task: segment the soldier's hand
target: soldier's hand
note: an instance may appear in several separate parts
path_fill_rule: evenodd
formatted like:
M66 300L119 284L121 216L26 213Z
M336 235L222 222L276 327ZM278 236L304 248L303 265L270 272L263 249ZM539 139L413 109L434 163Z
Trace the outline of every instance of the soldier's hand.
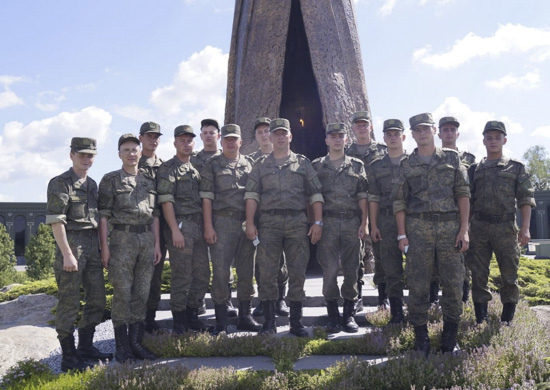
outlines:
M459 252L464 253L469 247L469 235L467 231L463 233L461 231L457 236L456 240L455 245L459 250Z
M247 222L246 227L246 235L248 239L252 241L253 240L258 236L258 232L256 227L255 224L248 224Z
M406 253L406 246L408 249L409 243L408 238L404 237L406 238L400 239L398 245L401 252Z
M373 228L370 235L373 242L377 242L382 240L382 236L379 229L376 227L377 228ZM362 238L361 236L360 238Z
M69 272L73 272L78 271L78 265L77 261L72 252L64 255L63 260L63 270Z
M157 265L160 261L162 257L162 253L160 249L160 244L156 243L155 245L154 252L154 265Z
M105 269L108 269L110 258L110 250L108 246L103 246L101 252L101 258L102 264Z
M310 228L308 234L307 234L310 238L310 240L312 244L316 244L321 238L322 234L322 226L315 224L313 224Z
M217 241L217 236L216 232L212 226L206 227L208 226L205 226L204 231L204 237L207 243L211 245L215 244Z
M518 233L518 242L520 246L524 246L528 244L531 238L529 229L523 229L522 227Z
M181 249L184 249L185 245L185 241L184 236L179 229L177 230L172 232L172 239L174 247Z

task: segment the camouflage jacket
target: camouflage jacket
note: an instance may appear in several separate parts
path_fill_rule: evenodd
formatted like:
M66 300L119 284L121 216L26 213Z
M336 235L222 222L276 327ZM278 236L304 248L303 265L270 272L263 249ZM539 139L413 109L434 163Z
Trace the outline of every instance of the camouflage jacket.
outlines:
M212 157L221 154L221 149L219 149L212 155L207 154L204 150L198 151L200 152L195 152L191 155L190 160L191 164L196 168L199 173L202 173L202 170L206 164L207 161Z
M149 158L143 154L139 161L138 168L139 166L140 171L148 175L153 178L156 178L156 174L160 166L164 161L156 155L151 158Z
M260 158L260 157L264 156L264 153L260 150L262 149L258 149L257 151L248 155L250 157L251 157L254 162Z
M368 167L372 161L379 158L383 156L387 153L387 149L386 145L381 144L376 142L377 141L372 141L369 146L368 151L364 154L359 153L358 148L356 143L354 143L347 148L345 152L346 155L357 158L363 161L366 170Z
M459 158L462 164L464 164L467 168L473 164L474 164L476 159L474 154L461 150L457 150L459 155Z
M397 165L393 164L388 154L385 155L385 156L373 161L370 166L369 171L369 177L368 198L369 202L378 202L380 208L387 208L393 206L392 194L395 184L399 179L402 173L401 163ZM401 159L402 162L407 156L405 152Z
M61 223L65 225L67 231L73 230L96 229L98 225L98 190L96 182L90 177L83 179L76 175L71 167L69 170L49 181L47 192L46 224Z

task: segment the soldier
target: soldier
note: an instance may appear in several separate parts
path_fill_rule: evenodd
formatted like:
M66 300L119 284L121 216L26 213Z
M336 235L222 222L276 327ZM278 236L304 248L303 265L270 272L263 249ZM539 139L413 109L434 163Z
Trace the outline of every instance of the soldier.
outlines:
M256 119L254 127L254 136L260 147L257 151L250 155L253 159L255 161L261 157L270 153L273 151L273 145L270 139L269 125L271 120L266 117L261 117ZM281 316L288 317L289 311L285 301L286 288L288 281L288 273L284 253L283 253L280 260L280 267L277 278L279 294L275 310L276 315ZM260 304L253 310L253 316L263 316L262 304ZM259 271L259 267L255 267L255 279L258 284L260 279Z
M344 299L342 324L344 331L353 333L358 331L358 326L353 318L357 296L357 281L361 247L361 240L367 235L367 190L368 184L362 160L344 155L344 148L347 141L347 133L346 126L342 123L327 124L325 141L329 149L328 155L314 160L312 164L321 182L324 202L323 213L323 236L319 243L317 251L317 259L323 270L323 294L326 301L329 320L327 331L333 333L341 330L338 302L341 296L337 281L340 264L344 275L344 279L341 290L341 294Z
M443 315L442 352L452 352L456 344L456 337L462 309L461 295L464 276L463 254L469 246L468 227L469 201L470 194L467 175L464 165L461 164L456 151L435 147L434 138L436 130L431 114L425 113L413 116L409 120L413 137L417 145L416 149L402 161L402 175L398 181L393 209L396 217L398 232L399 249L407 255L407 280L409 287L409 321L414 327L416 340L415 349L428 355L430 348L427 325L428 318L430 281L435 266L440 276L443 292L441 303Z
M236 329L257 332L262 328L251 316L251 300L254 295L253 277L254 271L254 256L255 248L251 241L247 239L242 227L245 217L245 203L243 199L247 177L253 166L252 159L239 153L240 147L242 143L240 126L233 124L229 124L221 128L222 154L214 156L208 160L202 171L200 187L200 195L202 199L204 226L204 236L206 241L210 246L213 271L213 277L211 293L215 306L216 324L214 334L226 332L227 322L227 302L231 297L231 291L229 287L231 264L235 261L237 276L237 297L239 301L239 322Z
M370 175L368 195L369 205L369 214L371 230L371 237L374 243L378 243L379 255L385 276L386 286L386 291L389 297L391 315L390 324L397 324L403 322L404 318L403 311L403 256L398 247L396 221L393 215L392 202L391 196L395 180L399 178L402 172L401 161L408 156L403 147L405 136L403 123L398 119L389 119L384 122L383 128L384 140L387 146L388 153L372 162L369 171Z
M500 291L503 308L500 321L510 323L514 317L516 305L519 299L518 278L518 269L520 253L520 246L526 245L530 239L530 229L531 208L535 207L534 192L529 175L521 162L509 158L503 155L503 147L507 141L505 124L499 121L488 121L483 132L483 142L487 151L487 157L470 167L469 172L471 179L472 203L472 214L471 227L472 239L470 249L467 254L467 263L472 272L472 294L477 324L486 320L488 303L492 298L488 285L489 269L492 253L495 253L501 276L502 285ZM516 221L516 202L521 212L521 227L518 232Z
M159 200L167 225L164 232L168 249L171 268L171 295L170 302L173 318L173 331L177 334L182 334L190 328L194 330L208 330L198 316L198 312L205 294L202 289L192 288L194 282L196 286L208 286L210 279L210 273L207 248L203 235L203 222L201 200L199 195L200 175L190 162L193 151L195 134L190 126L182 125L175 128L174 133L174 144L177 154L171 159L162 164L157 173L157 189Z
M306 337L308 334L301 322L303 301L305 297L304 287L306 266L309 260L309 250L308 235L313 245L318 242L322 233L322 204L321 185L315 171L306 157L292 153L289 146L292 139L289 121L283 118L271 120L270 126L271 138L274 149L272 153L259 159L255 164L247 180L245 197L246 203L246 235L251 240L259 239L257 250L257 265L260 269L260 288L259 295L262 302L264 314L264 322L261 333L276 333L275 318L275 303L278 297L277 277L280 267L280 257L284 249L289 272L290 332L299 337ZM315 222L308 230L308 218L306 212L308 200L312 208ZM260 213L258 230L254 218L259 207Z
M147 300L155 265L160 262L161 254L159 236L159 212L156 201L155 180L150 176L140 172L138 166L141 155L139 138L132 134L124 134L119 139L118 144L119 156L122 161L122 169L104 175L99 186L99 200L101 256L103 266L109 270L109 280L113 286L113 294L111 314L115 334L116 348L115 358L120 362L128 361L133 362L135 358L152 360L157 359L155 355L142 345ZM109 224L112 230L109 235Z
M104 277L99 252L97 210L97 183L87 175L97 153L96 139L75 137L71 139L70 156L73 165L68 171L52 179L49 183L47 191L47 208L46 223L51 225L56 244L54 269L58 290L58 302L55 320L55 327L62 350L61 371L66 372L70 370L83 370L90 366L81 359L92 360L104 360L112 358L112 354L103 353L93 346L93 338L96 325L100 323L103 317L106 302ZM84 289L86 303L78 327L79 338L78 349L75 349L74 326L80 307L80 286Z
M160 131L160 125L154 122L146 122L141 125L139 138L142 148L142 155L139 161L138 167L143 174L148 175L155 180L158 169L163 162L156 154L156 150L159 144L159 139L162 134ZM151 333L161 328L155 320L156 313L161 297L162 274L166 255L166 242L162 233L164 229L165 223L162 213L160 213L159 220L159 236L161 255L161 260L155 266L150 289L149 297L147 301L147 308L145 320L145 331Z
M359 111L354 113L351 119L352 123L352 129L355 136L356 140L345 152L348 156L359 158L364 162L366 171L368 177L370 163L374 160L386 154L387 152L386 146L377 142L372 140L372 127L370 113L366 111ZM378 252L378 249L373 250L373 243L369 234L364 239L363 256L362 261L358 270L358 298L356 310L359 312L363 310L362 292L363 276L365 271L375 273L373 280L378 289L378 306L386 309L387 303L386 284L382 266L374 254Z

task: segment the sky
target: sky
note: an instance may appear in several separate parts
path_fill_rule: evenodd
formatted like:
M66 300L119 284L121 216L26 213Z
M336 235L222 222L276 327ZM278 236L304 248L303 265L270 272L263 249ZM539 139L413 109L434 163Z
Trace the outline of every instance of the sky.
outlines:
M120 168L116 141L122 133L138 133L141 123L151 120L161 124L163 134L158 151L160 157L167 159L174 155L172 131L179 124L189 124L198 130L201 118L214 117L223 123L228 60L234 9L234 0L55 0L2 0L0 4L3 25L0 46L0 202L44 202L49 179L69 169L69 140L76 135L97 138L99 153L89 173L98 183L104 174ZM550 0L354 0L356 19L376 140L382 140L382 124L385 119L398 118L408 124L408 118L421 112L432 112L435 119L452 114L460 120L458 147L474 153L479 160L485 153L481 136L484 124L489 120L503 120L508 130L507 155L518 160L530 146L541 145L550 150ZM410 135L404 144L409 152L415 149Z

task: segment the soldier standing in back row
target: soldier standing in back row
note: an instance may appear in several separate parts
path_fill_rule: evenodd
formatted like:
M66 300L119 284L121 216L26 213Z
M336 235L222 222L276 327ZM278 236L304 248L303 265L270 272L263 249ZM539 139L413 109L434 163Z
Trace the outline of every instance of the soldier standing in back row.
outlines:
M483 132L483 142L487 151L487 157L477 164L472 165L469 170L472 196L471 245L466 258L468 266L472 273L472 294L477 324L486 321L488 303L492 298L488 285L489 269L492 253L495 253L501 276L502 285L500 291L503 307L501 321L510 323L514 316L516 306L519 299L518 272L520 248L528 243L530 239L529 231L532 207L535 207L534 193L529 176L521 162L509 158L503 155L503 147L507 141L505 124L499 121L488 121ZM516 203L521 211L522 222L519 231L516 222Z
M372 127L370 113L366 111L358 111L352 115L352 129L355 136L356 140L345 152L349 156L358 158L362 160L368 177L369 175L369 167L371 162L387 153L386 146L378 143L372 140ZM380 263L380 259L373 255L379 251L373 249L373 243L369 234L364 239L363 258L358 271L358 299L356 308L358 312L363 310L362 293L363 277L365 270L371 272L375 273L373 280L374 284L378 286L378 305L382 308L386 308L387 303L387 299L385 279L382 267Z
M367 190L368 184L363 162L353 157L345 156L344 149L347 139L347 133L346 126L342 123L333 123L326 126L326 143L329 148L328 155L314 160L312 164L318 174L322 187L322 193L324 201L323 214L323 236L318 245L317 252L317 259L323 270L323 292L326 302L329 319L328 332L333 333L341 330L338 300L344 297L342 325L344 331L353 333L358 331L358 326L353 318L357 296L357 270L360 262L361 240L367 235ZM337 281L340 264L344 275L344 279L341 290L341 296Z
M99 252L97 210L97 183L87 175L97 153L96 139L75 137L71 139L70 152L72 168L51 180L48 186L46 223L51 225L56 244L54 268L55 276L58 287L58 302L55 319L55 327L62 350L61 371L66 372L70 370L83 370L90 366L81 359L92 360L104 360L112 358L112 354L103 353L93 346L93 338L96 325L100 323L103 317L106 302L105 291L105 282ZM80 307L80 286L84 289L86 303L78 325L79 341L78 350L75 349L74 326Z

